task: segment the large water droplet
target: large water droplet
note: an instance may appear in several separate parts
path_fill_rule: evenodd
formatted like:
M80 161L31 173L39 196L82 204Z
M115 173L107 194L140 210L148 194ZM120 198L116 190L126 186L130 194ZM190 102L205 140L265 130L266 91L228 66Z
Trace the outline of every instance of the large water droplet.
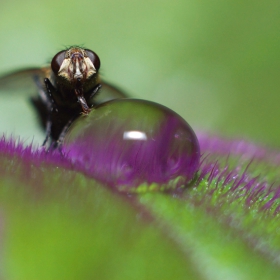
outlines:
M173 111L164 106L149 101L134 99L120 99L104 103L92 110L88 116L81 116L71 126L65 137L62 150L71 160L77 168L89 175L121 191L136 192L151 190L166 190L184 187L192 180L199 166L200 151L198 141L192 129L185 120Z

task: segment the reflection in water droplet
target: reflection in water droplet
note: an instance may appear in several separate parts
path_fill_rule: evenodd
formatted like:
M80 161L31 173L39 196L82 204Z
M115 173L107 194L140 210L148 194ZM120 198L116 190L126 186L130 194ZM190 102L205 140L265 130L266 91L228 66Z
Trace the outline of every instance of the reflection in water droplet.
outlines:
M123 135L123 139L126 140L147 140L147 136L145 132L137 131L125 131Z

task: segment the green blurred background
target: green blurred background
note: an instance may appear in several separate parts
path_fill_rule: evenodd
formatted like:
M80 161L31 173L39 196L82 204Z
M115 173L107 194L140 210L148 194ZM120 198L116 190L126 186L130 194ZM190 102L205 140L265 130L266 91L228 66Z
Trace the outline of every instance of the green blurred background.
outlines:
M1 51L0 73L28 66L39 66L49 61L56 52L69 45L80 44L95 51L100 56L102 64L102 74L104 78L122 88L133 96L158 102L171 108L180 114L197 130L201 129L232 137L242 137L275 146L280 146L280 131L278 127L280 98L279 92L280 84L280 52L280 2L276 0L260 1L242 1L238 0L220 1L168 1L164 0L158 1L115 1L57 1L52 0L44 1L28 0L24 1L1 1L0 17ZM19 117L19 110L2 101L6 110L2 117L1 128L7 123L8 110L13 118L11 123L21 124L22 129L30 135L29 129L33 129L33 124L23 116ZM14 128L10 126L1 130L14 132Z

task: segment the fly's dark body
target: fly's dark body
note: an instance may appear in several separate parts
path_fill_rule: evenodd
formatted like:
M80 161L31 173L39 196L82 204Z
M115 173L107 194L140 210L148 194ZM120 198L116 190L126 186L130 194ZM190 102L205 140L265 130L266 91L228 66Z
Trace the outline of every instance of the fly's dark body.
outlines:
M38 95L30 98L35 107L40 118L41 124L46 129L46 138L43 145L48 145L57 146L64 137L65 130L69 125L75 119L81 114L87 115L94 106L112 99L127 97L122 92L110 85L101 81L99 74L100 60L96 53L90 50L77 47L72 47L56 54L53 58L50 67L27 69L10 74L0 78L0 87L20 78L25 81L28 77L32 77L32 82L36 84Z

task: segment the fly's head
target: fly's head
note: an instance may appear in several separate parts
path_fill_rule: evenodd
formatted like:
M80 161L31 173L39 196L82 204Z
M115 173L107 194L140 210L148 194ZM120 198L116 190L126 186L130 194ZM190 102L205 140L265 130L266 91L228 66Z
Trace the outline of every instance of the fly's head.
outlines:
M100 60L96 53L90 50L84 49L77 47L73 47L67 50L64 50L56 54L52 60L51 65L52 70L57 79L60 79L64 81L64 83L69 84L69 86L77 88L83 87L84 84L95 78L97 74L100 67Z

